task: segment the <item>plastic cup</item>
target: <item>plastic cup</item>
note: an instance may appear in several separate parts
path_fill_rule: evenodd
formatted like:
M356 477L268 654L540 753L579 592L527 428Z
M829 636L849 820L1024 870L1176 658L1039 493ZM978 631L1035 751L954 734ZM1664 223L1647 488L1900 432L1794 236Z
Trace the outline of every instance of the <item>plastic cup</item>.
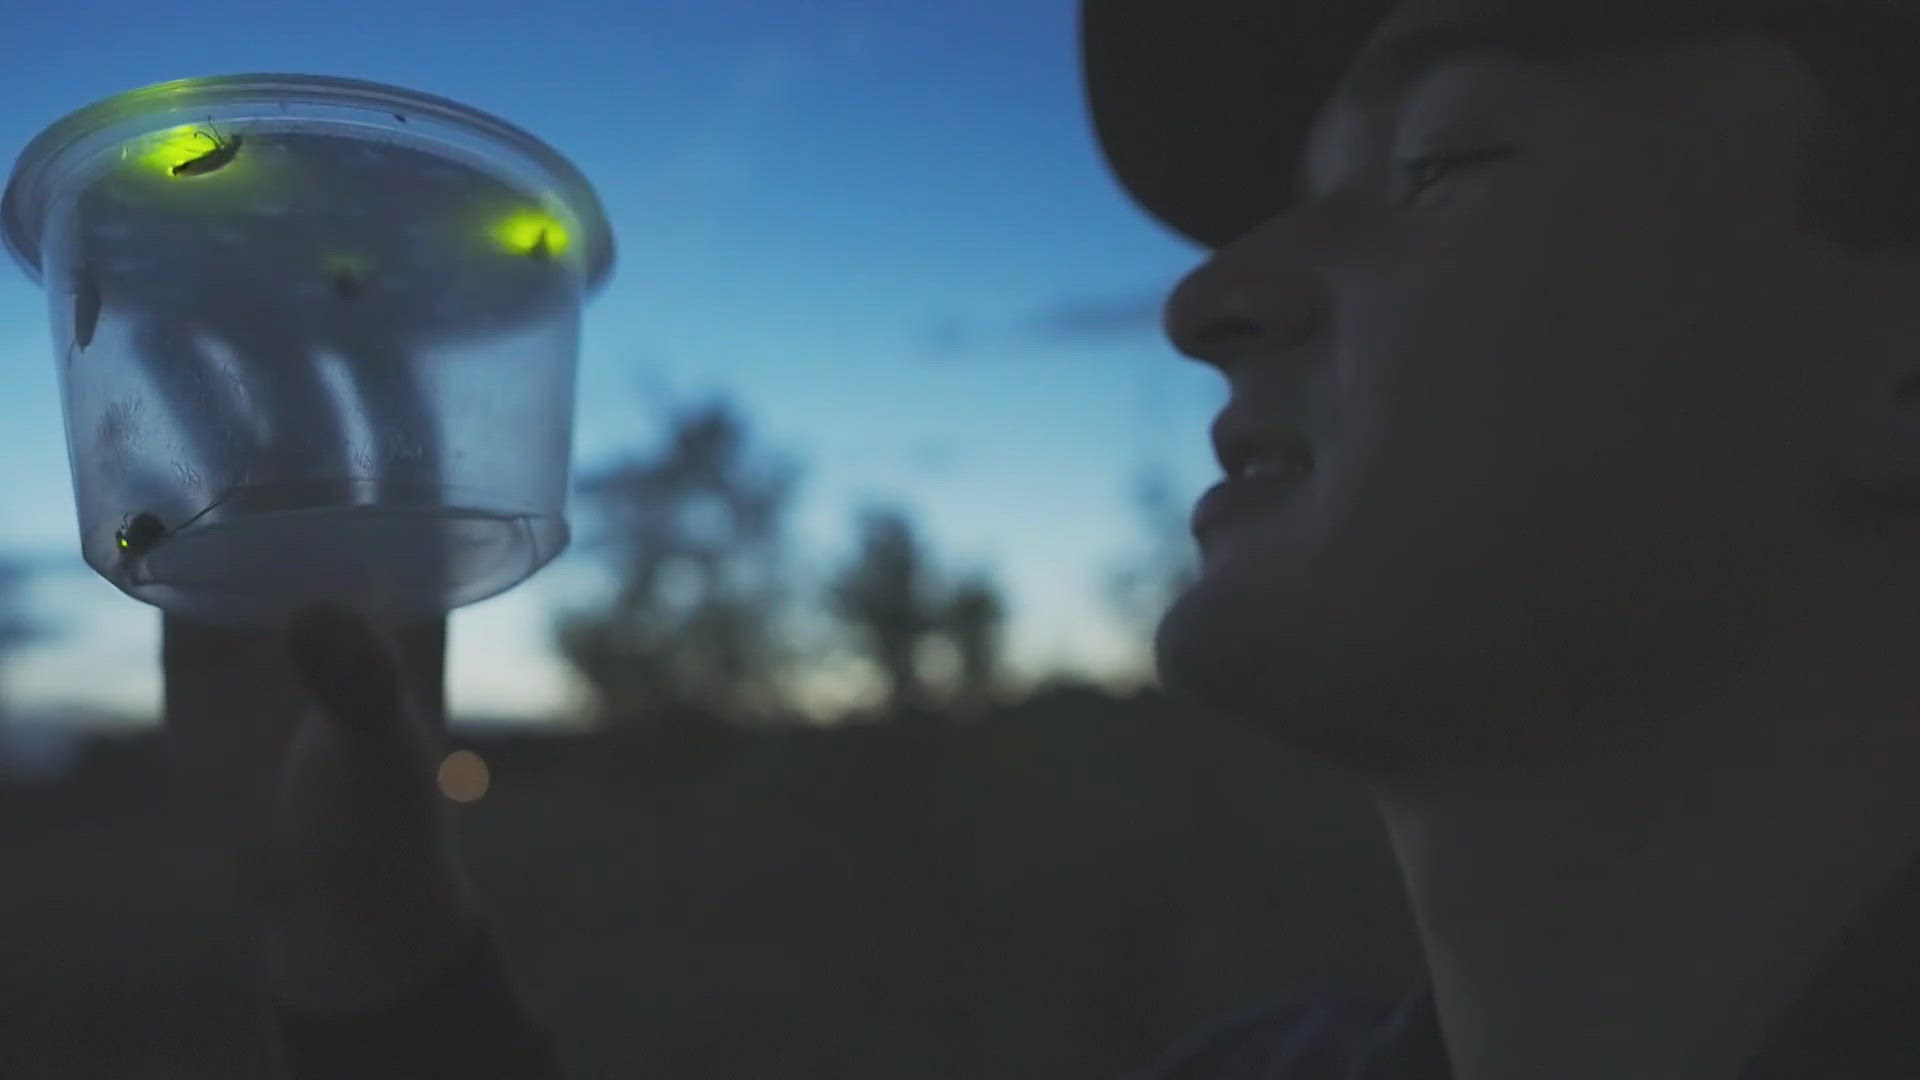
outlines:
M613 241L595 192L571 164L534 136L491 116L438 97L374 83L317 76L264 74L181 80L127 92L78 110L40 133L20 155L0 205L0 227L16 260L47 289L83 557L124 593L169 611L227 624L275 625L313 601L344 602L381 617L421 618L496 595L525 580L565 548L580 304L612 269Z

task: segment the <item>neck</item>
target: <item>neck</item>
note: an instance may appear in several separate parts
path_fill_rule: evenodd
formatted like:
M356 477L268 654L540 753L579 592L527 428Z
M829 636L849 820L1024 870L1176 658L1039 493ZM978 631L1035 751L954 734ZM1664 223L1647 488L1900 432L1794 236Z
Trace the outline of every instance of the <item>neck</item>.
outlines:
M1834 695L1845 679L1805 679L1807 693L1770 692L1723 704L1714 716L1681 716L1640 730L1700 732L1690 743L1675 738L1604 761L1586 760L1423 790L1375 791L1423 942L1441 1027L1456 1079L1676 1077L1735 1079L1773 1021L1798 997L1836 935L1920 849L1920 791L1911 781L1920 756L1920 722L1900 712L1897 693Z

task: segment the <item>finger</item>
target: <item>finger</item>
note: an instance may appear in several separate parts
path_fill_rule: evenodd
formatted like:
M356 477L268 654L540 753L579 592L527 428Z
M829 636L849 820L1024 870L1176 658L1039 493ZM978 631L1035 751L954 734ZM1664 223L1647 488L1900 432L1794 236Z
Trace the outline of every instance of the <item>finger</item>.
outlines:
M174 614L163 614L162 645L165 743L183 805L223 828L251 817L243 808L270 805L268 798L293 733L301 696L276 633L207 623Z
M276 633L212 624L165 612L162 630L162 663L164 679L163 722L171 738L206 753L249 754L283 743L291 731L292 712L299 695Z
M288 653L302 686L344 736L354 739L391 735L404 718L406 692L394 650L366 617L346 607L322 604L299 613L288 628Z
M299 648L316 646L323 649L335 646L376 650L385 667L393 672L412 713L437 732L445 733L445 671L447 618L443 615L407 622L390 629L342 604L314 606L298 614L288 630L299 639L290 642L289 657Z
M168 706L180 705L178 720L189 725L210 722L237 723L232 714L272 702L286 693L286 667L277 634L252 628L225 626L164 612L163 619L162 662L169 692Z
M385 639L399 661L402 681L407 688L409 701L418 716L435 732L444 735L446 731L445 679L448 627L448 619L445 614L398 625L388 632Z

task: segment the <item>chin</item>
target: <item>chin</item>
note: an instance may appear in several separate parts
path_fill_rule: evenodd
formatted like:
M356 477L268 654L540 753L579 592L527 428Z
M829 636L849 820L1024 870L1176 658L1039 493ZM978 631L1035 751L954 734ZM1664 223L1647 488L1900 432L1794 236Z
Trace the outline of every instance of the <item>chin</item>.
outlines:
M1261 546L1258 535L1224 536L1219 547L1207 553L1198 578L1162 615L1154 639L1154 656L1160 680L1169 694L1198 707L1250 720L1270 712L1277 703L1318 696L1328 688L1307 685L1333 679L1350 642L1337 641L1340 629L1329 624L1327 607L1340 606L1352 617L1351 605L1334 605L1331 568L1291 551Z
M1154 655L1158 676L1167 693L1183 702L1215 712L1245 718L1271 704L1272 694L1261 689L1261 657L1266 651L1258 634L1229 632L1223 623L1209 611L1204 580L1175 601L1159 622L1154 639Z
M1168 695L1184 704L1236 721L1292 747L1331 749L1327 741L1344 742L1354 737L1344 715L1354 702L1341 692L1340 662L1328 640L1304 640L1288 628L1300 615L1297 604L1254 588L1232 587L1204 576L1163 614L1155 635L1154 654L1159 680ZM1349 735L1327 729L1331 726L1347 728Z
M1448 709L1446 702L1460 703L1460 687L1447 684L1445 645L1420 639L1417 627L1407 627L1414 637L1393 634L1391 625L1362 617L1349 604L1344 624L1313 618L1310 600L1269 582L1269 589L1204 577L1164 614L1155 634L1154 655L1161 684L1172 699L1235 722L1308 759L1372 780L1431 775L1455 765L1471 768L1487 765L1496 745L1516 749L1527 740L1520 732L1515 742L1484 728L1493 719L1479 709Z

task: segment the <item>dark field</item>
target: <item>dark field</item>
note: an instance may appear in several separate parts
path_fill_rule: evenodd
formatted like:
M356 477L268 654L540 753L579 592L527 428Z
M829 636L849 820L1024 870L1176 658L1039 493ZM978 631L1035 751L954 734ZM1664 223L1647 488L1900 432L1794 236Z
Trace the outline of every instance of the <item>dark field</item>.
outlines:
M1357 995L1397 997L1419 960L1412 928L1372 806L1345 780L1291 758L1249 733L1146 694L1125 701L1079 690L1052 692L973 724L924 730L898 724L742 737L693 760L668 761L626 736L454 736L492 767L487 796L459 811L464 847L526 1001L558 1038L570 1076L846 1080L1112 1080L1196 1025L1236 1008L1334 986ZM273 1077L249 927L215 860L175 815L156 733L95 741L64 782L1 787L0 1077Z

